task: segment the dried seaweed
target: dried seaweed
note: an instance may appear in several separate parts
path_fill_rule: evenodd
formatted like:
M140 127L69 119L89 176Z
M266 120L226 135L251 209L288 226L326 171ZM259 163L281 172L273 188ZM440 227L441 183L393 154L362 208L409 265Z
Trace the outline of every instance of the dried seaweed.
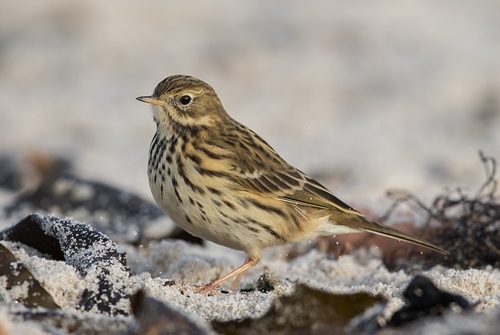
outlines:
M422 233L425 238L450 252L450 255L441 260L443 265L458 269L483 268L487 266L500 267L500 202L496 193L498 184L496 177L496 160L480 152L479 155L485 169L486 179L473 196L468 195L462 188L455 188L437 196L430 206L425 205L422 201L412 194L400 194L384 217L389 217L400 204L405 203L418 210L423 210L426 215L426 225ZM432 265L428 257L428 266Z

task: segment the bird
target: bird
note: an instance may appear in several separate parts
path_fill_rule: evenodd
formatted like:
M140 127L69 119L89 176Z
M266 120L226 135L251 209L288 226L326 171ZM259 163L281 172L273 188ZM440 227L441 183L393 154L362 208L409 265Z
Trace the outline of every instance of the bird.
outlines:
M363 214L336 197L330 190L303 172L286 162L268 143L253 131L229 116L214 89L202 80L186 75L172 75L161 81L150 96L141 96L136 99L152 106L156 130L150 145L147 170L150 189L157 204L175 223L190 234L226 247L242 251L247 255L244 263L227 274L198 288L197 292L211 292L230 279L235 278L231 288L235 291L244 272L253 267L262 259L262 249L303 240L310 240L320 236L362 232L373 233L419 245L438 252L446 254L445 250L427 241L366 218Z

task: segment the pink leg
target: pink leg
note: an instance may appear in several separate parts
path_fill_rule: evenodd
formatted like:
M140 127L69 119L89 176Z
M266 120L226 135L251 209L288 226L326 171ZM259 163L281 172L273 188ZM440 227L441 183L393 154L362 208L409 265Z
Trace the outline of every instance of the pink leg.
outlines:
M226 281L236 276L238 276L232 286L233 291L237 286L243 273L250 268L254 266L258 263L258 260L255 260L248 257L243 264L226 275L210 283L196 289L194 291L201 293L207 293L214 290L216 288Z
M240 273L235 279L231 286L231 290L234 291L236 291L237 288L239 283L240 282L243 275L243 273Z

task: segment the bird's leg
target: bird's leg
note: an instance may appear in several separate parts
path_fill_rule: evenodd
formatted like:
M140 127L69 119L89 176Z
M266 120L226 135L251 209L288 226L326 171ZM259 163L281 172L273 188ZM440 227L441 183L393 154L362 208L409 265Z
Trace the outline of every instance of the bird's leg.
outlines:
M244 272L257 264L259 260L249 257L248 256L243 264L226 275L208 284L202 286L194 290L199 293L207 293L212 291L226 281L236 276L237 277L231 288L233 290L236 288Z
M234 291L237 289L239 282L240 282L243 275L243 273L242 273L238 274L238 275L233 282L231 286L231 290Z

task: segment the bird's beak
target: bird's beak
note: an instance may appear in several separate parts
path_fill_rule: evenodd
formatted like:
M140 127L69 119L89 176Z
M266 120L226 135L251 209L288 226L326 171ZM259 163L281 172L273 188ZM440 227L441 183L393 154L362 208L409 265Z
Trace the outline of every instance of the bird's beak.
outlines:
M140 96L142 97L137 97L136 99L142 102L160 106L164 106L165 104L165 102L157 99L155 96Z

